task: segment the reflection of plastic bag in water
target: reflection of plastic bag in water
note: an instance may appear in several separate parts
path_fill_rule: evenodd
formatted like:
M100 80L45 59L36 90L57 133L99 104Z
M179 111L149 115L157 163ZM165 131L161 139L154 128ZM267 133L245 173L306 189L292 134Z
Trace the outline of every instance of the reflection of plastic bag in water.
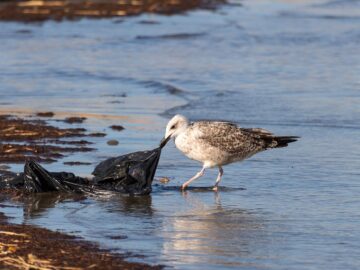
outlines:
M3 181L1 187L22 189L28 193L50 192L55 191L85 193L96 193L96 191L106 190L119 192L128 194L143 195L151 193L151 185L159 162L161 151L161 147L152 150L136 152L105 160L96 167L93 173L94 177L93 181L88 179L75 176L73 173L61 172L49 172L37 163L33 161L26 162L24 169L24 173L12 178L7 176L6 181L6 186Z

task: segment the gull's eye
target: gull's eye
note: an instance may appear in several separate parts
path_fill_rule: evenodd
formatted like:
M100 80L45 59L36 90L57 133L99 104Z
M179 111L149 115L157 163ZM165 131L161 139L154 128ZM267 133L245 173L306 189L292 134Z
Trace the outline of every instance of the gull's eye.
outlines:
M175 127L175 125L173 125L173 127L172 125L170 129L174 129Z

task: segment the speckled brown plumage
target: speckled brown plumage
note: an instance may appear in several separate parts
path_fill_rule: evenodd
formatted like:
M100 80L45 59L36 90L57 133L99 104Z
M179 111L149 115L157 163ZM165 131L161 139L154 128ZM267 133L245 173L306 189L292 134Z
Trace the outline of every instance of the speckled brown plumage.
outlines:
M225 122L220 122L200 121L202 122L197 122L191 125L189 129L197 129L201 131L202 135L198 137L198 139L205 140L212 146L220 148L229 153L234 154L242 154L257 151L265 150L268 144L264 139L270 137L272 133L266 132L261 132L265 130L260 131L257 129L243 129L238 127L234 124Z
M296 141L298 137L294 136L276 136L264 129L258 128L240 128L235 124L230 122L214 121L201 121L190 123L183 115L175 115L167 125L164 139L161 144L165 144L170 138L174 138L175 144L178 149L191 159L196 160L202 163L204 168L182 185L183 190L193 181L204 175L205 169L217 166L219 169L219 173L213 189L217 190L223 174L222 166L228 164L246 159L257 153L270 148L286 147L289 143Z
M286 146L290 142L296 141L296 137L291 136L279 137L275 136L270 132L264 129L258 128L240 128L235 124L230 122L208 121L201 121L190 124L184 131L175 142L178 148L191 158L200 161L211 160L210 165L211 167L218 164L222 165L245 159L259 152L267 149Z

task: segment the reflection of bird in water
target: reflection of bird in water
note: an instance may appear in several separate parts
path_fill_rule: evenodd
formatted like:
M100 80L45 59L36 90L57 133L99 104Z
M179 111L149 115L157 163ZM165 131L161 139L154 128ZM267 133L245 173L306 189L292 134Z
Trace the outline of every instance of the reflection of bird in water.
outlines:
M170 138L174 138L176 147L188 157L203 163L202 170L182 185L183 190L193 181L204 175L205 169L217 166L220 170L213 189L217 190L223 174L222 166L228 164L246 159L257 153L268 149L275 148L286 147L288 143L295 142L298 137L294 136L276 136L264 129L258 128L239 128L235 123L216 121L201 121L190 123L183 115L176 115L168 122L163 143L166 143Z
M242 260L250 258L261 245L262 249L268 242L266 229L262 221L255 213L251 213L246 210L234 208L227 206L221 206L220 198L216 195L220 193L215 193L214 203L211 203L211 198L205 196L205 200L201 200L199 194L194 195L194 193L185 191L182 195L185 200L185 208L176 210L167 221L163 223L162 236L167 240L163 242L162 256L170 261L176 261L181 265L177 268L181 269L182 264L191 265L194 269L199 268L205 268L210 264L218 265L220 270L225 265L231 265L234 267L241 266Z

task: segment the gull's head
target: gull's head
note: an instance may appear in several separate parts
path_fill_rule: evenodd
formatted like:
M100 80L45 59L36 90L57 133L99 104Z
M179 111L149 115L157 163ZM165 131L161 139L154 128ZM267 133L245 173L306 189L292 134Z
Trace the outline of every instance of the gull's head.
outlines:
M161 147L162 147L172 138L176 138L178 135L184 131L185 131L189 124L189 122L187 118L181 115L175 115L168 123L166 127L165 136L161 142Z

